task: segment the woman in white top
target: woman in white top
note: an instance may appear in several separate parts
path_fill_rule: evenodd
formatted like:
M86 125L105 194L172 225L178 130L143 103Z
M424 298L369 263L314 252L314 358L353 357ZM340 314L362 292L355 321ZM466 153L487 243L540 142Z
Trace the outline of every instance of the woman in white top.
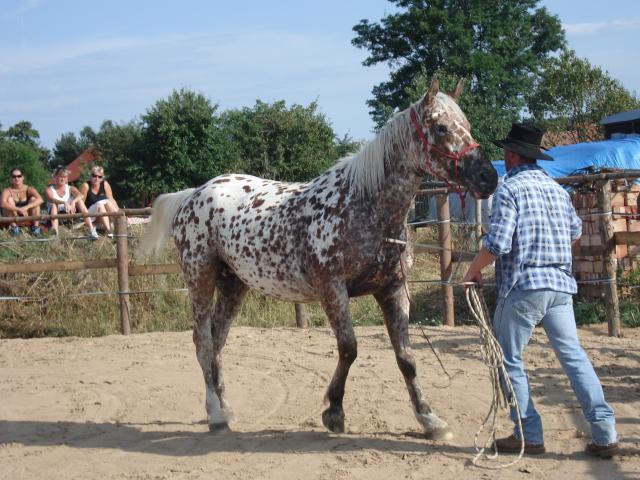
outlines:
M83 196L76 187L68 185L68 179L69 171L64 167L57 167L53 176L54 185L49 185L45 190L45 195L48 202L48 210L50 215L63 214L73 214L78 211L82 213L88 213L88 212L83 200ZM90 239L97 239L98 237L96 230L93 225L90 217L85 217L84 222L87 227ZM58 230L58 219L51 219L51 233L57 236Z

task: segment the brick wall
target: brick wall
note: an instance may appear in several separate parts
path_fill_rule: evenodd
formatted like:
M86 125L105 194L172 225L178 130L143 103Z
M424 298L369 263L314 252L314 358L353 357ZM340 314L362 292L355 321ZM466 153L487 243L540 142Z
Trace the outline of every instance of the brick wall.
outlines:
M574 206L583 223L583 229L580 245L585 247L592 246L601 246L603 242L600 232L602 217L598 216L589 217L585 215L602 213L597 201L597 193L593 192L587 193L576 193L572 195ZM637 202L640 191L640 185L636 184L628 185L627 181L612 181L612 209L614 213L638 213ZM577 281L586 281L602 279L604 277L602 256L574 255L573 264L574 275ZM638 257L640 253L640 247L635 246L617 245L616 250L617 270L625 270L635 269L638 265ZM640 231L640 217L619 217L613 216L613 223L614 232L634 231ZM586 298L602 298L603 292L602 284L579 284L579 295Z

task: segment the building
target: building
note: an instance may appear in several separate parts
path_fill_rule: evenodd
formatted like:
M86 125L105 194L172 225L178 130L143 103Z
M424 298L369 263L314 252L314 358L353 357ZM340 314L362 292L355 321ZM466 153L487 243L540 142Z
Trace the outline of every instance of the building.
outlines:
M617 133L622 134L630 134L632 133L640 135L640 109L636 109L623 112L620 112L610 116L603 118L600 122L603 127L605 139L610 139L612 135Z

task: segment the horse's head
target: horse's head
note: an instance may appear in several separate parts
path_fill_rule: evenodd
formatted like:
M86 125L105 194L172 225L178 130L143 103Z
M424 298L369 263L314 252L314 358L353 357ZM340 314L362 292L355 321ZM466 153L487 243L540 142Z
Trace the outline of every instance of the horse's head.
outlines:
M447 94L440 92L438 80L434 79L425 96L410 108L411 126L422 143L422 154L419 159L419 168L425 173L429 173L447 182L454 182L467 187L472 194L479 198L486 198L496 189L498 177L496 170L471 135L469 122L457 103L462 87L462 81L458 82L454 92Z

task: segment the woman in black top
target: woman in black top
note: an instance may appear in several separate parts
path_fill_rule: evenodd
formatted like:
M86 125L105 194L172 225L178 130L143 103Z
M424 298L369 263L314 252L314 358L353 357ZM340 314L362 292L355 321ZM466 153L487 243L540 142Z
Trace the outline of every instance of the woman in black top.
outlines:
M19 168L15 168L10 171L11 179L11 186L4 189L0 195L0 214L13 217L22 216L35 216L40 214L40 206L44 201L36 189L24 183L24 176L22 172ZM31 234L38 237L42 235L38 220L33 222L31 229ZM15 223L10 223L10 234L14 236L21 234L19 225Z
M85 203L88 209L89 213L116 212L119 208L113 196L111 188L109 184L104 178L104 169L100 166L94 166L91 170L89 182L85 183L80 187L80 191L84 197ZM109 216L97 217L97 223L105 230L108 235L112 235L112 229Z

